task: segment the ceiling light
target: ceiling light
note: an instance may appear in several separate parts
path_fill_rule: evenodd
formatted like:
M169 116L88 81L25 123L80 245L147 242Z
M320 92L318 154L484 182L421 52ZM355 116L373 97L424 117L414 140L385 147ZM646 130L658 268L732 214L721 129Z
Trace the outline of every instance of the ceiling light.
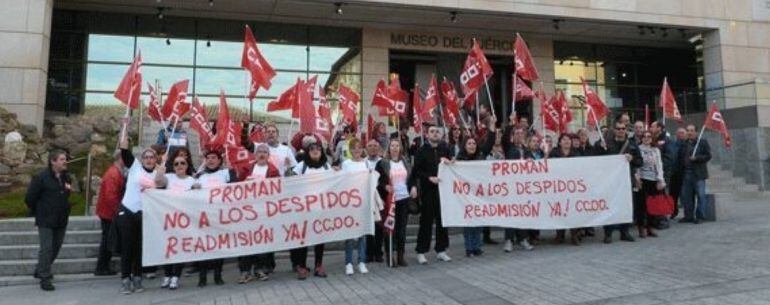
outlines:
M343 3L339 2L335 3L334 2L335 8L335 13L338 15L342 15L343 13L342 7Z
M691 44L695 44L703 39L701 34L697 34L688 39L688 40Z
M166 45L171 45L171 43L170 38L167 38L166 41Z
M213 7L214 5L214 0L209 0L208 3L209 7Z
M458 12L454 11L453 11L451 12L450 13L450 22L455 23L458 21Z
M553 28L558 31L559 29L560 31L560 22L563 20L557 19L553 19Z
M665 28L661 28L662 33L662 37L664 37L664 38L668 36L667 29Z
M162 7L158 7L157 10L158 11L156 17L157 15L157 18L161 20L165 17L163 12L164 10L164 8Z
M655 29L652 27L648 27L649 30L652 35L655 35Z

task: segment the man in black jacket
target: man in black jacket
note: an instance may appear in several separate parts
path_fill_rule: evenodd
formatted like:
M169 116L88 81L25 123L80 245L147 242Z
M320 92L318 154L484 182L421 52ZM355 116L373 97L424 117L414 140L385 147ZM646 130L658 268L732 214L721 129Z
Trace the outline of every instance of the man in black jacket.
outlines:
M620 154L625 155L626 159L629 163L631 175L632 186L634 182L633 174L636 168L640 167L643 163L639 149L634 140L628 137L626 126L623 122L619 121L614 124L612 132L614 136L607 139L605 144L600 141L595 144L595 152L599 155L605 155ZM617 224L604 226L605 235L604 239L604 243L612 243L612 232L617 229L621 235L620 239L624 241L634 242L634 238L629 233L630 224Z
M55 289L51 282L53 276L51 272L51 266L56 258L63 242L71 206L68 200L71 189L71 183L67 170L67 157L65 151L55 150L49 153L48 167L35 176L30 183L25 198L25 202L30 212L35 218L35 224L38 228L39 236L39 247L38 262L33 276L40 279L40 288L48 292Z
M433 224L436 224L435 232L436 237L435 250L437 253L437 258L442 261L450 261L451 259L446 253L449 243L448 233L447 229L443 227L441 217L438 187L439 180L437 176L439 163L444 159L450 159L450 150L447 144L441 141L441 128L434 126L430 126L428 133L428 141L423 144L416 153L414 161L413 173L419 182L419 193L421 205L421 210L416 248L418 263L423 264L427 263L425 256L430 247Z
M684 207L684 218L678 222L691 222L697 224L701 222L705 217L706 194L705 185L705 181L708 177L707 162L711 160L710 145L706 139L700 139L699 143L696 142L698 136L696 127L690 123L686 128L688 138L680 150L679 155L679 165L683 170L683 181L681 195L680 197ZM694 198L697 195L697 205L695 205Z

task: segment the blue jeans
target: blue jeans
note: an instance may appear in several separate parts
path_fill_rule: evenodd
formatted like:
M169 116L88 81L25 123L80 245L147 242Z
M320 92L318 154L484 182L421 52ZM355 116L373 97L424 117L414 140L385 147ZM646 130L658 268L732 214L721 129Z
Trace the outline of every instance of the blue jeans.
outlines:
M353 264L353 254L355 239L350 239L345 241L345 260L346 264ZM358 247L359 263L366 263L366 236L361 236L363 237L358 238Z
M464 243L466 251L474 251L481 250L482 242L481 235L483 228L481 227L465 227L463 230Z
M682 184L682 188L680 196L680 200L682 203L684 210L684 215L685 219L704 219L705 217L706 199L707 201L706 195L705 180L695 180L692 171L685 171ZM697 195L697 206L695 203L695 198Z

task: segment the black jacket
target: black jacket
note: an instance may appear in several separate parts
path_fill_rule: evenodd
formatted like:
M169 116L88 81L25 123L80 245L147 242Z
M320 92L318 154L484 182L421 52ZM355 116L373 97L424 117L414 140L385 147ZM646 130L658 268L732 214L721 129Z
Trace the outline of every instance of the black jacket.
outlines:
M683 143L679 152L679 165L682 171L692 170L695 180L704 180L708 179L708 175L707 162L711 160L710 145L706 139L702 139L698 145L694 160L690 160L695 144L696 140L688 140L684 143Z
M35 218L35 225L39 227L50 228L66 228L71 207L71 205L68 200L71 190L71 182L67 171L62 172L59 179L49 167L36 175L29 184L25 198L25 202L30 212Z
M438 186L429 181L428 177L437 176L438 172L438 167L442 157L444 158L451 159L450 149L446 143L442 141L436 147L432 147L429 142L427 142L419 148L414 158L412 174L419 183L422 193L427 190L437 190Z

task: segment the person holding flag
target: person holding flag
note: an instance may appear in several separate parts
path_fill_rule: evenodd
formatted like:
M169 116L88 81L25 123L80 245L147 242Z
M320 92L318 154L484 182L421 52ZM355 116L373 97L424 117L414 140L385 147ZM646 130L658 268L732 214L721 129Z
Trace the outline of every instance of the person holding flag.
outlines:
M416 200L417 196L417 191L411 165L405 157L404 159L403 148L399 139L391 139L386 153L384 158L377 162L375 169L379 174L378 184L377 189L380 196L384 201L388 201L388 197L392 195L392 202L394 213L394 225L390 233L393 238L392 245L389 241L386 246L387 253L392 253L394 248L397 254L393 267L404 267L408 266L405 257L406 229L408 221L409 212L408 208L409 200Z
M367 235L367 263L372 262L383 262L383 240L385 239L381 220L375 222L374 235ZM381 153L381 148L378 142L373 139L369 139L366 143L366 157L364 161L369 170L375 170L378 163L382 160Z
M295 152L290 147L279 142L279 131L277 126L273 122L268 122L264 124L265 145L266 143L270 149L269 156L270 162L279 169L279 173L283 176L290 170L297 165L297 161L295 157ZM263 143L255 142L254 144L255 148Z
M699 137L695 125L691 124L686 126L687 135L687 139L680 151L679 158L679 163L683 170L683 179L680 197L684 211L684 217L678 221L681 223L691 223L698 224L705 218L706 204L706 179L708 179L708 169L707 164L711 158L711 149L708 140ZM695 201L694 201L697 197L697 206Z

